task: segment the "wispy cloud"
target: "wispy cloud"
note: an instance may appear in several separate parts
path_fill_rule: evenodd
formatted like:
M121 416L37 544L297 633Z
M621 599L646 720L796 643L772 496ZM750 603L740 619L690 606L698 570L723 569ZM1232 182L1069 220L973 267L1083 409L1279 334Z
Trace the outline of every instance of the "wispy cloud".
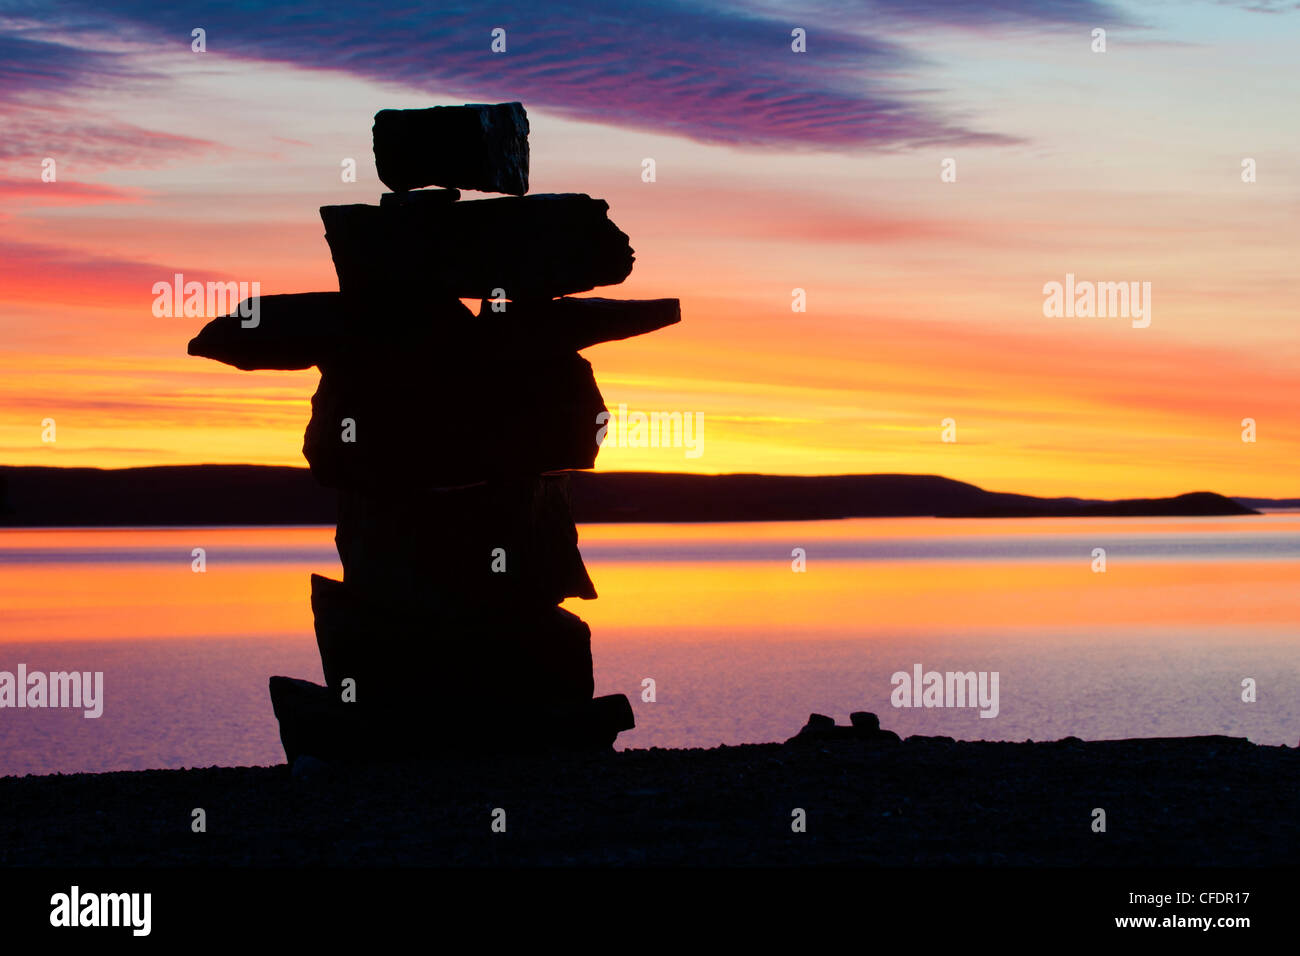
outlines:
M48 104L50 96L88 90L96 87L107 88L125 81L145 79L152 74L134 64L126 53L99 49L71 39L57 40L46 35L50 28L31 21L18 20L5 14L13 12L13 4L0 4L0 103Z
M866 10L875 17L890 17L908 23L966 28L1000 28L1017 25L1025 26L1098 24L1103 21L1109 24L1129 23L1130 18L1116 7L1096 0L992 0L976 3L965 0L870 0L865 4L845 0L837 5L844 10Z
M153 168L193 154L223 148L207 140L139 127L110 117L89 115L83 103L87 94L165 85L168 75L150 66L142 50L119 36L120 28L90 11L82 15L69 8L60 9L9 0L0 0L0 115L6 131L0 139L0 161L27 167L47 156L83 168Z
M0 179L0 201L6 204L40 206L86 206L113 203L132 203L141 202L146 194L142 190L121 188L108 185L62 181L43 182L34 177L28 180Z
M7 132L0 139L0 160L16 165L34 166L44 157L54 157L62 169L98 169L106 167L121 169L153 168L191 158L201 153L226 151L226 147L213 141L145 128L121 121L89 119L82 112L63 107L34 108L22 106L0 107Z
M36 243L0 240L0 301L36 303L45 306L53 304L98 305L110 306L138 300L142 314L146 314L150 299L149 290L154 282L168 279L170 274L165 267L109 255L96 255L79 249Z
M651 0L550 0L545 4L446 2L387 8L361 3L179 3L163 9L143 0L71 5L83 30L89 25L155 48L187 49L192 28L206 30L208 54L343 71L359 77L467 97L513 99L571 118L681 135L705 142L798 149L901 148L947 144L999 144L1014 139L947 114L933 103L937 91L918 92L924 61L906 45L907 33L883 25L940 23L963 28L1017 24L1034 29L1119 18L1109 6L1096 2L1008 0L980 5L929 0L862 3L827 2L791 10L743 11L734 5ZM62 89L86 76L99 83L130 71L114 54L99 52L80 62L60 56L51 41L19 38L7 47L13 76L35 77L46 86ZM808 53L791 52L792 28L807 30ZM490 52L491 30L506 30L506 53Z
M1222 5L1235 6L1248 12L1277 14L1282 13L1300 13L1300 3L1295 0L1218 0Z

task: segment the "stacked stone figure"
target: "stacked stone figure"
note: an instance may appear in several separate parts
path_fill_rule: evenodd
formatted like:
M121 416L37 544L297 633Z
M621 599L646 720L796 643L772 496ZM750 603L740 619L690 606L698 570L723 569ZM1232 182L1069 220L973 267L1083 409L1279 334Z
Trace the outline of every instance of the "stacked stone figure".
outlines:
M586 346L650 332L681 319L676 299L631 301L567 296L625 280L634 261L627 237L607 218L607 204L583 194L528 195L528 122L520 103L379 112L373 130L377 172L391 189L377 205L325 206L321 212L341 291L265 296L207 324L188 351L244 369L321 369L303 450L316 479L339 492L337 542L344 580L313 576L311 597L326 686L272 676L271 695L288 758L361 759L432 752L607 747L634 722L625 696L595 698L589 628L559 605L565 598L597 596L577 547L564 470L592 468L605 407L589 363L577 353ZM461 202L461 188L512 195ZM481 300L476 316L460 300Z

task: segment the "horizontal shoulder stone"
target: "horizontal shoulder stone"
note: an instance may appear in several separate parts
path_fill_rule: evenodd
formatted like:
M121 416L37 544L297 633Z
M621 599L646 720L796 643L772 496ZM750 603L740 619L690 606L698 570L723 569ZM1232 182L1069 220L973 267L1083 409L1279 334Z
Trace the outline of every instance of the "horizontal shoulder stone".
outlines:
M651 332L680 321L680 304L678 299L621 300L595 297L505 302L503 310L495 310L491 302L483 301L477 318L456 299L427 301L399 318L370 311L350 312L341 293L320 292L250 297L236 312L212 320L189 342L189 355L207 357L244 370L293 370L319 366L357 346L372 343L386 344L406 354L437 355L453 349L487 357L504 365L529 362Z
M510 341L516 351L527 353L552 350L577 351L599 343L620 340L648 333L681 321L680 301L674 298L625 300L598 297L566 298L538 301L506 302L498 312L490 301L482 302L479 317L486 338Z
M341 295L326 292L256 296L243 301L236 312L210 320L188 344L188 355L206 357L245 370L271 369L286 370L305 369L326 360L337 348L344 324Z

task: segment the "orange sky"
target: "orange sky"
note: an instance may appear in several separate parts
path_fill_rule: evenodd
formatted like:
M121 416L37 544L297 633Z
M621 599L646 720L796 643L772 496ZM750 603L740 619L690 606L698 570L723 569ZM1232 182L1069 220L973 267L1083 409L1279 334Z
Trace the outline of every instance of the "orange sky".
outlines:
M583 191L609 200L611 218L630 236L638 261L628 282L592 295L681 298L683 324L645 337L588 349L609 407L704 414L703 454L688 458L680 448L603 448L600 470L937 473L1002 491L1120 497L1210 490L1239 495L1296 496L1300 433L1296 418L1295 246L1300 180L1293 127L1295 18L1189 4L1187 15L1112 33L1111 50L1095 55L1074 26L1035 33L933 28L908 35L912 51L926 56L906 79L928 106L1005 141L882 145L702 142L699 132L615 123L559 106L531 106L528 87L516 90L532 121L532 192ZM220 52L150 51L148 80L100 83L39 101L10 95L3 110L24 123L27 146L0 157L0 463L114 467L199 462L298 463L316 372L240 372L184 353L203 320L151 316L152 283L172 278L260 281L263 294L337 289L317 206L379 199L368 135L375 110L505 98L495 89L416 89L407 83ZM1136 329L1124 318L1045 318L1042 287L1071 273L1085 280L1151 282L1152 325ZM143 131L110 152L101 126ZM40 159L53 152L59 179L42 183ZM339 162L356 157L359 182L340 181ZM1241 182L1242 157L1257 160L1258 181ZM957 182L940 182L943 159L957 160ZM1257 442L1241 441L1243 418L1257 421ZM806 290L807 312L791 311L792 289ZM643 158L656 159L656 182L641 181ZM57 441L42 442L42 420L56 420ZM941 441L941 421L954 419L957 441ZM145 55L127 40L122 57Z

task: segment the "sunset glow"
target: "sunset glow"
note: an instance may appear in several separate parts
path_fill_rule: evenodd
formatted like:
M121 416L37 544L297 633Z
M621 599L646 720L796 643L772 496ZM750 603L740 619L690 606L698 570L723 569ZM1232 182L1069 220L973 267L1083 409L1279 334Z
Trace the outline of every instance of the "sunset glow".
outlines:
M599 470L805 473L930 472L1008 492L1124 497L1211 490L1232 495L1295 496L1300 439L1296 410L1295 245L1300 186L1293 125L1295 13L1267 14L1228 4L1088 4L1058 15L1015 3L938 26L909 4L881 3L859 21L807 13L808 53L790 52L788 14L652 13L636 4L611 14L643 46L622 52L581 2L564 2L545 15L497 10L420 28L356 11L382 43L359 63L295 30L290 7L247 24L211 8L147 16L130 3L81 8L36 23L24 6L0 5L0 39L11 52L0 86L7 135L0 172L0 462L115 467L204 462L299 464L316 372L242 372L185 354L203 319L153 317L151 286L178 273L197 280L259 281L264 294L338 289L317 207L378 200L369 129L377 109L521 99L532 123L532 192L580 191L604 198L638 256L630 280L592 295L681 298L683 323L652 336L588 349L608 406L704 414L703 454L692 459L679 448L604 448ZM1089 280L1151 282L1152 324L1138 329L1122 318L1045 318L1043 286L1070 273ZM589 58L551 63L547 43L587 30ZM518 51L490 61L487 31L501 19ZM675 82L670 64L686 56L711 68ZM191 25L207 26L207 52L190 51ZM1093 26L1109 30L1105 55L1089 50ZM355 157L359 181L341 182L340 163ZM956 421L957 442L940 441L942 420ZM793 289L806 291L807 312L791 311ZM42 182L42 159L56 160L57 180ZM42 442L44 419L57 421L57 442ZM1257 182L1242 182L1243 159L1256 161ZM1257 422L1258 441L1241 440L1245 418ZM956 182L940 181L947 158L956 159ZM655 159L655 182L641 180L644 158ZM342 11L333 32L351 35Z

